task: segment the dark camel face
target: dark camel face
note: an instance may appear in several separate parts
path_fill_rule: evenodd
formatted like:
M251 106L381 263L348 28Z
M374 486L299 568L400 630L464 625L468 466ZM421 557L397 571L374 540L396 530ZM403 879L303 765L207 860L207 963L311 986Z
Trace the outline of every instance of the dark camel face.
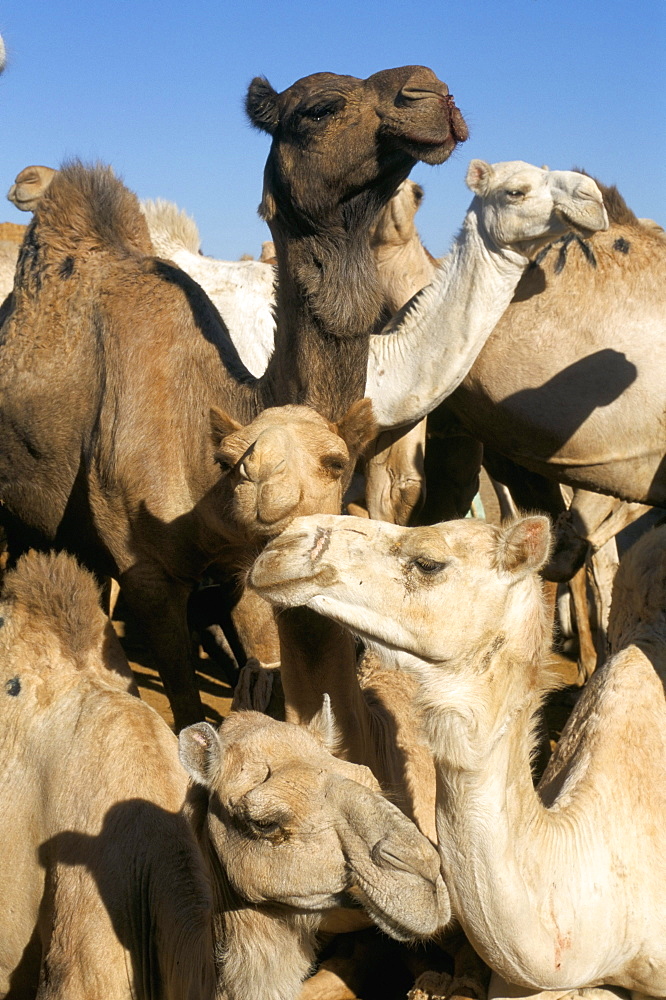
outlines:
M419 159L434 165L446 161L458 142L465 141L469 131L446 86L426 67L408 66L379 72L365 80L321 72L302 79L278 95L266 80L255 78L248 91L246 106L252 124L274 136L266 167L263 212L268 221L277 214L293 215L293 221L307 222L344 203L346 211L359 211L365 199L374 209L386 202Z

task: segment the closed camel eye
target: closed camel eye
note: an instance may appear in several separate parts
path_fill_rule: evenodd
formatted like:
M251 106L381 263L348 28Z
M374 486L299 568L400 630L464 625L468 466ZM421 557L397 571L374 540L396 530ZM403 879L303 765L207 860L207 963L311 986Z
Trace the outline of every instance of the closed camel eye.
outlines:
M413 565L422 573L430 576L435 575L442 571L447 565L445 562L441 562L425 557L418 557L413 560Z

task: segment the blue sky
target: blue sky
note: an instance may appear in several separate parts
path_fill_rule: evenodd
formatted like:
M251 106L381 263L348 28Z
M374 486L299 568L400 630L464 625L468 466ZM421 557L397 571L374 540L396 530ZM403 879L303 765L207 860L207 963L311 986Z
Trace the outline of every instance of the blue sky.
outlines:
M175 201L197 220L205 253L233 260L245 252L257 255L269 232L256 214L269 138L249 127L243 113L243 97L253 75L265 75L278 91L311 72L326 70L363 77L381 69L417 62L431 67L449 86L470 127L471 138L441 167L417 166L411 175L425 187L426 199L417 219L425 244L436 255L446 252L470 199L463 179L469 159L522 159L559 169L580 165L607 183L616 183L635 213L666 223L666 0L411 0L353 0L249 0L245 2L102 0L84 2L1 0L0 27L8 49L8 68L0 80L0 193L7 190L19 170L32 162L55 166L70 157L109 162L140 197L163 197ZM25 222L28 217L0 201L0 221Z

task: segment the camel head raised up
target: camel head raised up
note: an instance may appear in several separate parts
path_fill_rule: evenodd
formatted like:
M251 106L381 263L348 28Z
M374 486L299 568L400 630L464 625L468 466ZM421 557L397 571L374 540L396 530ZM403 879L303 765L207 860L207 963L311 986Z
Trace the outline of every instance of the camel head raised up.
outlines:
M50 185L57 171L49 167L37 165L32 165L23 169L16 177L14 183L8 191L7 198L20 210L34 212L37 205Z
M181 762L204 796L201 800L193 790L193 809L201 814L195 824L202 832L202 841L223 860L232 889L251 904L268 902L312 913L361 903L383 930L401 940L432 934L450 918L448 895L440 875L437 851L401 811L381 795L377 782L368 768L334 758L327 748L335 741L335 727L327 697L321 711L307 727L282 723L256 712L232 713L217 731L205 722L183 729L178 740Z
M289 405L268 408L249 424L244 427L217 408L211 409L211 423L216 462L222 470L222 478L212 500L224 510L225 521L256 538L275 536L297 516L316 513L339 513L344 491L350 480L356 460L376 432L370 400L364 399L354 404L337 424L332 423L307 406Z
M474 520L451 521L431 526L408 528L377 521L331 515L296 519L288 529L268 545L255 563L248 582L260 595L280 606L307 606L353 630L365 640L391 650L400 664L408 667L413 656L434 663L471 658L490 647L504 629L512 635L511 622L521 622L525 641L537 642L543 631L540 583L535 573L548 557L550 535L548 518L531 516L502 529Z
M481 233L486 234L495 246L514 250L530 258L547 244L572 230L588 238L594 232L607 229L609 224L601 193L595 182L586 175L573 171L560 171L537 167L522 161L508 161L492 165L480 160L471 160L465 181L477 197L470 208L478 212Z
M269 223L279 212L288 211L289 217L282 220L289 228L307 232L313 217L321 221L326 205L356 215L367 211L371 217L386 202L419 159L435 165L446 161L458 143L468 139L467 127L446 86L430 69L420 66L407 66L378 72L365 80L323 72L303 78L278 94L265 79L256 77L250 85L245 105L252 124L274 137L266 166L262 214Z

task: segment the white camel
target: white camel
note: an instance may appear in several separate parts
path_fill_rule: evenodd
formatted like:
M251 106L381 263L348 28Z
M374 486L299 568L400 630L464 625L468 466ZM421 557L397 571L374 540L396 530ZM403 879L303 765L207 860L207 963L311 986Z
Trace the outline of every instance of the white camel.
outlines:
M526 517L500 529L474 520L410 529L379 522L324 516L298 519L259 556L250 577L267 591L273 579L282 603L304 605L349 628L419 680L419 704L438 772L437 829L442 869L455 913L474 947L496 973L492 996L517 996L547 990L555 997L606 984L650 996L666 996L666 733L666 527L653 530L630 549L617 575L610 627L613 654L584 689L537 791L533 787L530 759L535 746L535 717L553 680L542 665L551 638L538 571L549 555L550 533L546 517Z
M270 264L252 260L226 261L205 256L201 253L199 232L193 219L171 202L157 199L143 201L141 206L146 218L156 254L171 260L197 281L205 291L220 313L243 363L253 375L260 376L265 370L274 346L275 319L274 314L274 293L275 271Z

